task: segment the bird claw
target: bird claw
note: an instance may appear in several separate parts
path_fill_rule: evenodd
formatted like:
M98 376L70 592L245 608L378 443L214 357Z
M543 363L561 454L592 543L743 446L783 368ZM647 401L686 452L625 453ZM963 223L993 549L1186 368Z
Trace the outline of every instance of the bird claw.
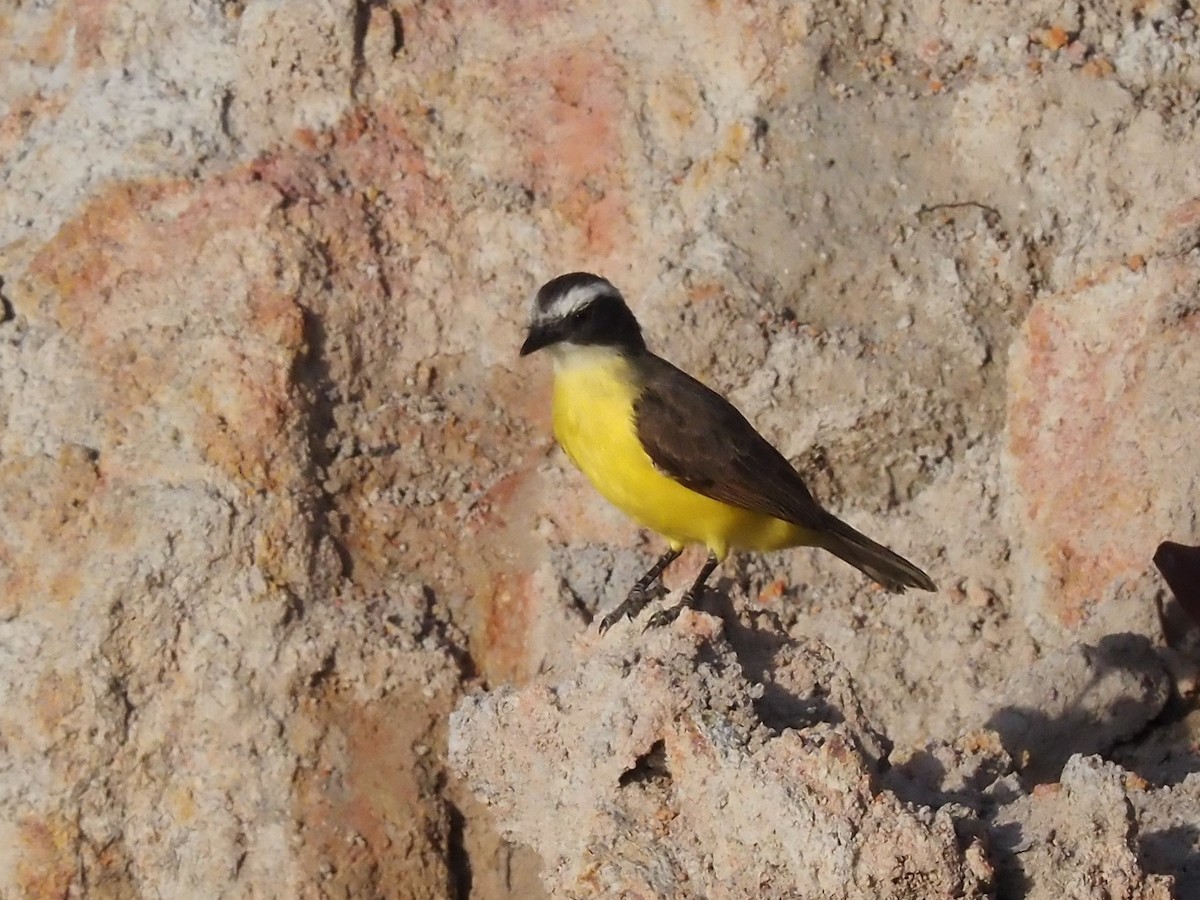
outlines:
M674 621L688 604L682 602L676 605L662 609L650 616L643 629L643 633L652 629L656 629L668 625Z
M624 602L614 610L602 618L598 627L599 634L602 636L627 613Z
M643 629L643 633L652 629L656 629L670 624L676 620L684 609L694 608L699 595L690 590L684 594L679 603L675 605L661 609L649 617Z
M613 610L602 618L598 627L599 633L602 636L623 617L627 618L631 621L636 618L653 597L647 588L635 585L630 591L626 599Z

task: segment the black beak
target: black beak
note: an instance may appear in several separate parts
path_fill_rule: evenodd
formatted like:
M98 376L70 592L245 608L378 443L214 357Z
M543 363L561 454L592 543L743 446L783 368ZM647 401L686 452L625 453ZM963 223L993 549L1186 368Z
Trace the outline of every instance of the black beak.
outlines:
M558 341L561 336L551 322L547 324L537 324L532 326L520 350L520 356L523 357Z

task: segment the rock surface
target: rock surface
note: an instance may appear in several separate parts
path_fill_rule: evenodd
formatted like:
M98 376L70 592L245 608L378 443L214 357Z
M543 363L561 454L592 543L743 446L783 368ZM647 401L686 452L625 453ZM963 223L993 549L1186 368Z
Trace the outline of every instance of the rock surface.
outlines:
M821 650L792 643L781 645L767 665L773 686L799 681L810 689L787 694L793 708L785 716L763 687L748 680L731 645L722 638L720 619L686 612L676 630L619 642L580 641L580 663L564 678L540 678L519 691L507 690L466 698L451 718L450 760L495 813L507 835L535 847L543 861L543 880L553 896L739 897L834 896L857 897L983 897L992 877L980 837L957 837L956 824L969 834L971 820L959 824L947 809L934 813L905 806L893 794L871 790L876 768L863 748L876 739L854 727L856 698L846 690L840 697L825 696L825 686L847 682L846 673ZM769 728L759 710L770 705Z
M765 834L773 871L925 891L1028 888L1029 896L1064 896L1111 876L1128 892L1196 889L1196 642L1158 623L1164 588L1150 560L1159 541L1199 544L1193 422L1200 420L1200 131L1200 21L1183 2L662 3L609 5L335 0L54 0L0 7L0 896L296 896L528 898L583 871L550 824L478 804L471 787L508 790L481 752L459 757L471 786L448 765L448 713L469 694L460 727L484 728L465 712L591 676L642 645L673 666L645 688L678 684L695 705L726 703L724 732L693 711L704 747L745 739L708 766L652 708L628 713L662 738L687 805L672 823L630 822L681 842L647 849L671 871L756 877L695 841L725 825L705 786L711 778L775 798L788 823L810 812L849 843L812 863ZM651 637L580 638L598 609L615 603L659 549L584 486L549 438L547 372L516 357L529 293L547 277L578 267L602 272L625 290L655 348L734 399L839 515L928 568L940 593L884 598L831 556L805 551L729 561L709 594L728 624ZM805 768L832 765L805 730L850 742L829 806L814 808ZM1081 882L1055 881L1056 850L1018 850L1023 825L1068 834ZM556 773L612 810L656 787L655 777L614 789ZM628 856L606 860L611 877L655 879L627 840ZM1099 817L1095 835L1057 824L1074 807ZM699 562L687 554L667 579L676 590ZM892 870L901 841L912 841L913 869ZM702 668L700 645L727 661L724 674ZM528 835L546 859L500 835ZM729 822L747 842L761 822Z
M1080 897L1093 895L1166 900L1195 880L1195 832L1182 809L1194 796L1196 775L1154 797L1145 779L1099 757L1075 754L1058 763L1054 784L1023 782L996 732L976 732L955 742L893 753L894 769L870 755L878 739L864 719L847 674L816 641L774 636L769 650L743 619L721 620L702 613L685 613L673 633L623 634L620 644L588 636L575 642L573 664L518 688L465 697L451 717L450 760L512 838L535 848L543 861L542 878L553 896L706 897ZM1083 727L1067 715L1029 743L1061 749L1054 728ZM1108 688L1114 697L1134 706L1138 691ZM1041 713L1051 714L1058 693L1046 690ZM1130 647L1112 656L1128 660Z

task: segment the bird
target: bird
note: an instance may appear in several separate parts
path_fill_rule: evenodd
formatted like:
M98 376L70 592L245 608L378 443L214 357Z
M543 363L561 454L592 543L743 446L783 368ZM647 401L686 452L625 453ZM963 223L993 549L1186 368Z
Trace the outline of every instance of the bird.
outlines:
M604 277L576 271L549 280L536 292L520 357L545 349L553 363L552 416L556 441L602 496L638 524L666 538L667 549L631 588L628 597L599 622L601 635L624 617L634 620L656 594L655 584L687 545L703 544L709 552L696 578L677 604L660 610L649 618L643 630L665 626L700 599L707 580L731 550L764 552L799 546L823 547L892 593L914 588L935 592L935 583L917 566L838 519L816 501L799 473L726 398L649 349L636 318L618 289Z

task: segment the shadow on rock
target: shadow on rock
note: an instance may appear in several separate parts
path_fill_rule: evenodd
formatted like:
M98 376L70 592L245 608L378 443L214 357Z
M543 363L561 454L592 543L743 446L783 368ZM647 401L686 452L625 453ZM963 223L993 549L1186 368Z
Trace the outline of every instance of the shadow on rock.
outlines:
M1074 754L1106 754L1121 742L1136 736L1163 711L1170 694L1170 678L1153 644L1143 635L1125 633L1108 635L1094 645L1079 644L1044 658L1005 685L1004 695L1011 703L992 715L986 725L999 734L1005 748L1027 780L1035 784L1056 781L1065 763Z
M876 772L884 768L892 746L889 739L872 726L864 713L849 672L835 660L831 650L817 639L789 635L774 612L749 608L735 609L728 585L722 584L719 590L707 592L705 606L724 621L726 636L746 677L763 688L761 695L755 702L755 710L762 724L777 734L789 728L802 729L821 723L847 724L860 743L859 748Z
M1182 898L1200 897L1200 826L1187 824L1142 832L1138 839L1138 854L1141 865L1147 872L1171 876L1175 879L1175 896Z

